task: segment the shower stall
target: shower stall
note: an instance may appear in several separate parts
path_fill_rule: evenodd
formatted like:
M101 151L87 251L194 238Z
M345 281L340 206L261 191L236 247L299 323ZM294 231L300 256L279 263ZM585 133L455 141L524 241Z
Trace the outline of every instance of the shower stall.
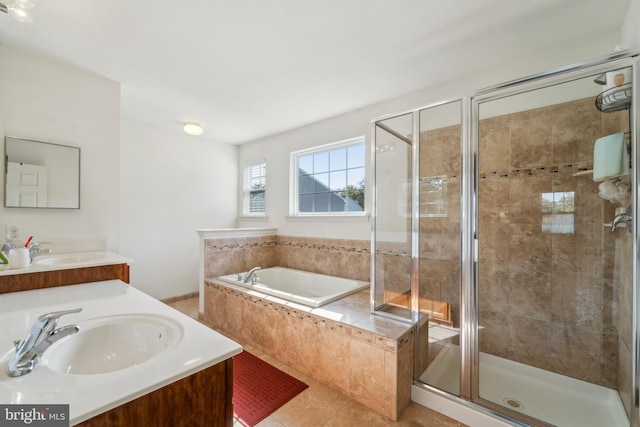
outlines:
M465 96L373 120L372 165L374 184L374 212L372 224L372 283L371 304L373 313L414 323L417 329L413 393L436 403L435 409L450 405L506 425L604 427L640 426L638 415L637 291L638 231L636 219L638 196L638 62L634 53L624 52L602 59L511 82Z

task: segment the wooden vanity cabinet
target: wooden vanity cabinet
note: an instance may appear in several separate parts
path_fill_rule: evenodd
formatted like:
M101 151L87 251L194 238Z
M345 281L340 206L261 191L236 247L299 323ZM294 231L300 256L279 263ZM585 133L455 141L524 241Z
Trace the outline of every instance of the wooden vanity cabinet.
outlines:
M108 280L118 279L129 284L129 265L125 263L98 266L44 271L0 276L0 293L7 293L78 284Z
M89 419L76 425L82 427L182 427L233 427L233 408L232 404L233 384L233 362L230 358L224 361L134 400Z

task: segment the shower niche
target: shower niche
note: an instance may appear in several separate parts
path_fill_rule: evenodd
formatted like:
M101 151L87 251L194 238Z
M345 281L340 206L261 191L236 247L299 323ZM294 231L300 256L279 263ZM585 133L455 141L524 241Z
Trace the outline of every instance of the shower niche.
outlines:
M414 367L415 391L525 426L638 426L635 391L637 314L634 306L637 233L635 222L637 182L636 157L636 58L627 53L509 83L460 98L373 121L374 218L372 228L372 312L416 323L418 332Z

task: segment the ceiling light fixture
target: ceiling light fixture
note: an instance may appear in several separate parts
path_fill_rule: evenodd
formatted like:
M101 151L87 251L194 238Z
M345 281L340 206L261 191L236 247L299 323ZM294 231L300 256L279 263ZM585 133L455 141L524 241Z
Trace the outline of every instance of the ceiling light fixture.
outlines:
M185 133L186 133L193 136L198 136L202 134L203 132L203 127L198 123L193 122L189 122L184 124L184 129Z
M32 21L32 17L29 11L31 9L34 7L33 3L29 0L11 0L9 1L0 1L0 12L6 13L8 14L18 21L22 23L28 23Z

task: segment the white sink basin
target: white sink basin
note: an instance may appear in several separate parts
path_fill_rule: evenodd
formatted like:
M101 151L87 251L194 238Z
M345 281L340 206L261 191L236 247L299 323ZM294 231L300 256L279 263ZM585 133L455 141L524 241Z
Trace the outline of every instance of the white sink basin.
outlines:
M32 264L40 265L53 266L58 266L68 264L74 264L98 260L105 257L105 255L101 253L79 253L77 254L71 254L49 255L36 258L33 260Z
M65 374L80 375L102 374L117 371L141 364L177 344L182 339L183 333L182 327L176 322L167 317L147 314L129 314L117 316L110 316L87 320L79 323L81 332L61 340L46 351L41 364L48 366L52 371Z

